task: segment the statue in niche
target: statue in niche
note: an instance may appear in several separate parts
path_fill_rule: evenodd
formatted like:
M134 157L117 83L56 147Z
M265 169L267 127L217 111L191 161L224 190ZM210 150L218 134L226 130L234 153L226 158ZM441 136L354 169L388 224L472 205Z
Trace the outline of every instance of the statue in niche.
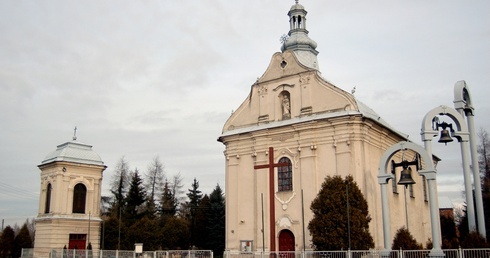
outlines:
M282 99L282 113L283 111L282 119L289 119L291 118L290 109L290 101L288 95L284 93Z

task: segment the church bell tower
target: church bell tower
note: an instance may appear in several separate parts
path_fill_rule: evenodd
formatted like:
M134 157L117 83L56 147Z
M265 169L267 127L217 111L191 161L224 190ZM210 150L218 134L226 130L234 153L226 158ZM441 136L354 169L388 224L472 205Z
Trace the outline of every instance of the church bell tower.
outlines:
M84 249L91 248L96 253L99 249L101 220L100 215L100 209L102 174L106 167L98 154L92 150L92 146L78 142L75 133L73 140L57 146L56 150L47 155L38 167L41 171L41 186L38 216L35 220L36 226L34 250L36 257L47 256L51 250L56 249L60 250L64 248L71 249Z

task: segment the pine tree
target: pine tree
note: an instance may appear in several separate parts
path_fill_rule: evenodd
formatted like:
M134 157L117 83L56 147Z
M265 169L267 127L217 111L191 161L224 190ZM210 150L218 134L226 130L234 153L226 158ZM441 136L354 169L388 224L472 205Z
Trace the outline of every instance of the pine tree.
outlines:
M353 176L347 176L344 181L340 176L327 176L317 196L313 201L310 208L314 215L308 226L312 239L313 244L316 250L345 250L349 249L349 244L351 250L366 250L374 247L374 242L372 237L369 232L369 223L371 219L368 213L368 205L358 186L353 180Z
M144 214L144 207L142 207L146 199L145 190L143 186L143 181L140 177L138 169L134 169L136 170L131 174L131 180L128 192L125 199L126 205L125 214L126 224L129 226L133 224L136 220L141 218Z
M208 217L207 230L209 233L205 247L207 249L212 249L215 257L221 257L224 251L225 247L225 200L223 192L220 186L218 184L213 191L209 196L210 202L208 213Z
M177 209L177 205L176 200L170 187L168 180L166 180L164 184L163 191L160 202L160 215L161 219L165 220L165 219L176 215Z
M201 202L202 195L201 191L199 189L199 182L198 182L195 177L191 189L188 189L187 198L188 196L189 200L187 203L189 211L189 215L188 219L190 223L190 229L191 235L190 239L191 241L191 245L194 245L196 241L195 236L196 238L197 232L195 232L196 218L197 209L199 208L200 200Z
M0 238L0 257L12 257L12 253L14 249L14 244L15 234L13 228L9 226L7 226L3 231Z
M30 234L27 224L28 223L24 223L16 237L14 239L14 248L12 254L13 257L21 257L22 249L25 248L32 248L33 246L32 240Z
M210 224L209 219L210 201L209 197L206 193L201 199L195 213L194 223L194 227L192 231L194 241L193 243L197 248L202 249L210 249L206 245L207 241L209 238L209 231L207 227Z

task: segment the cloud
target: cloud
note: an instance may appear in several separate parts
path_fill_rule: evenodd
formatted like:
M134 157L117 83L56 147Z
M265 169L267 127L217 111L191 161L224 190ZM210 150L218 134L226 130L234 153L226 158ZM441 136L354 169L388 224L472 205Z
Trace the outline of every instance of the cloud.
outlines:
M14 185L21 181L26 188L39 191L39 171L37 167L45 156L63 142L71 140L75 125L79 128L77 134L79 141L93 145L108 167L104 174L104 192L108 187L115 165L122 155L126 157L132 169L139 168L142 172L157 154L171 176L181 171L187 185L196 177L204 193L209 193L218 182L224 189L224 146L217 141L227 117L246 99L252 85L265 71L272 55L280 50L279 38L289 30L287 12L292 4L277 0L240 2L220 0L202 1L95 1L71 2L54 0L48 2L0 1L0 142L0 174L5 182ZM475 127L490 128L490 107L487 100L490 62L490 32L486 26L490 21L488 1L475 1L471 5L456 1L408 2L379 1L375 2L336 1L303 3L308 12L307 26L310 37L318 43L319 62L323 77L348 92L356 85L356 97L379 113L394 128L410 135L412 141L421 144L420 127L424 114L441 103L452 107L454 82L465 79L471 90L475 111ZM438 166L439 193L459 189L462 184L461 153L457 142L442 146L433 141L434 151L442 160ZM0 211L1 217L13 217L15 213Z

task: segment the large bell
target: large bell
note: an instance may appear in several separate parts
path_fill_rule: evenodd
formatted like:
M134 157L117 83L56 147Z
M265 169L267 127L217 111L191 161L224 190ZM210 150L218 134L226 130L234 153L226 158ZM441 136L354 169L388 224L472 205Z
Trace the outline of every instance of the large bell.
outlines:
M405 185L406 188L409 185L415 184L415 182L412 177L411 173L412 171L410 167L406 168L404 168L401 173L399 182L397 183L400 185Z
M440 143L445 143L447 145L448 142L452 142L453 140L451 136L450 135L449 131L446 129L445 129L441 131L441 136L439 140L437 141Z

